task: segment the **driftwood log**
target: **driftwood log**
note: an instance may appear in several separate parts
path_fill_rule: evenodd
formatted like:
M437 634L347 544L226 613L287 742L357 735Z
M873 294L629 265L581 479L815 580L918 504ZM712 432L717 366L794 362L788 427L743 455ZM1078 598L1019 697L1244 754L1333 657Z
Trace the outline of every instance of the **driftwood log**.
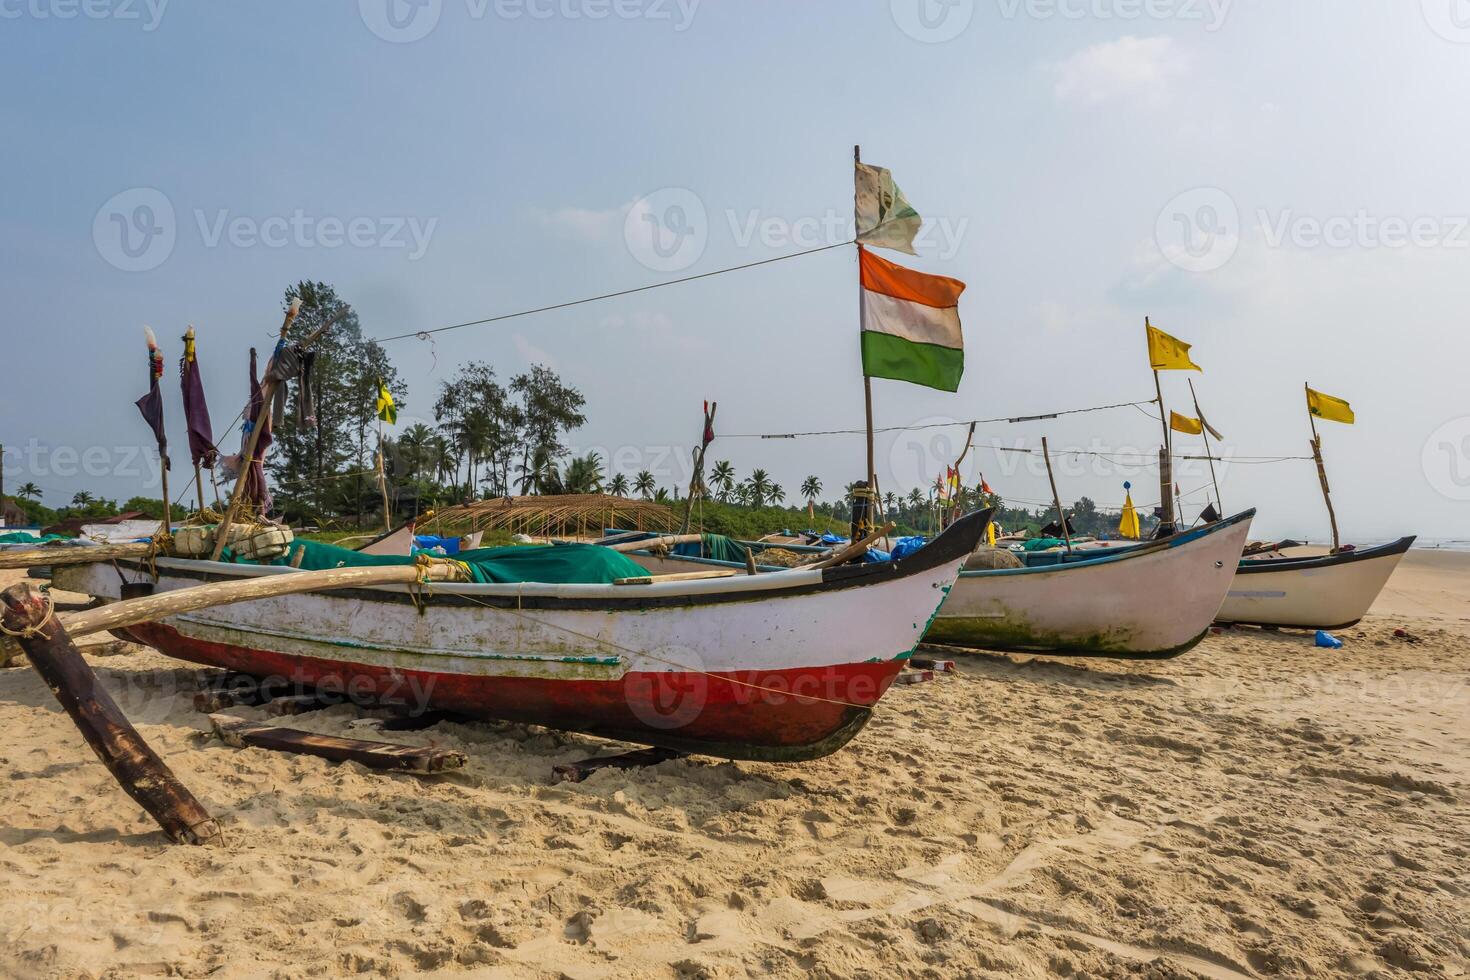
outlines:
M102 686L61 623L57 621L45 596L24 582L0 593L0 620L8 632L22 634L16 638L37 670L99 758L125 791L156 820L170 840L178 843L203 844L220 836L219 825L134 729L113 699Z

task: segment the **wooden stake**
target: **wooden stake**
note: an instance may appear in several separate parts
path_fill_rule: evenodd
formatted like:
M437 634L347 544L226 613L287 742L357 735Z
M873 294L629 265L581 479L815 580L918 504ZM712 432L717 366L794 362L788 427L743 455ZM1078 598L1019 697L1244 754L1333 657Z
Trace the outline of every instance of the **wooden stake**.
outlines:
M337 762L352 761L371 769L429 773L462 768L468 760L463 753L441 748L409 746L347 738L258 724L220 714L209 715L214 731L226 744L236 747L255 747L315 756Z
M305 592L399 584L416 584L423 576L430 581L466 581L463 569L458 562L432 559L427 565L362 566L277 574L217 582L115 602L95 609L61 617L73 637L149 622L220 605Z
M1330 489L1325 469L1325 465L1321 449L1321 440L1315 426L1315 419L1309 409L1308 413L1312 434L1311 446L1325 503L1328 511L1333 543L1332 553L1337 554L1340 549L1340 538L1333 505L1330 496ZM1309 382L1305 387L1310 390Z
M1054 501L1058 513L1063 538L1069 553L1073 550L1066 514L1062 506L1055 481L1050 459L1047 438L1043 435L1042 442L1043 454Z
M126 792L155 819L170 840L176 843L203 844L220 836L219 825L139 735L98 680L61 623L53 616L46 597L24 582L0 593L0 621L9 632L24 634L17 638L33 667L40 674L96 754Z

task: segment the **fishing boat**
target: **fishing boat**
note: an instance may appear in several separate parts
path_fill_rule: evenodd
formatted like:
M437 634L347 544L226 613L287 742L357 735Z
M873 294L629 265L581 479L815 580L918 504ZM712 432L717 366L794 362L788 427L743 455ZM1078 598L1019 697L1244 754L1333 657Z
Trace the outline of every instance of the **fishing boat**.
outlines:
M1358 623L1365 615L1416 538L1409 535L1389 544L1368 548L1333 551L1322 547L1298 546L1243 557L1216 619L1221 623L1316 629L1342 629Z
M1154 542L1106 553L1053 551L1026 553L1023 567L963 571L925 637L928 642L1006 650L1038 651L1115 658L1161 659L1183 654L1205 636L1233 579L1255 510Z
M431 590L392 586L300 594L220 606L128 627L124 637L181 660L419 707L532 724L732 759L790 761L818 758L839 749L857 733L908 658L990 520L988 510L970 516L908 558L898 561L775 572L607 584L435 584ZM161 592L212 582L297 573L292 567L161 557L56 568L56 587L113 600L139 586Z

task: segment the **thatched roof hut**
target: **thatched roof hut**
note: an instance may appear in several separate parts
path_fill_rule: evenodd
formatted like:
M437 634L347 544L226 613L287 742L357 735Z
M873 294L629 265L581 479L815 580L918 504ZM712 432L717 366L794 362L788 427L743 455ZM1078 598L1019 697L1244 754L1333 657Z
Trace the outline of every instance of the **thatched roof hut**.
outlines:
M500 530L537 536L600 536L605 528L636 530L669 531L677 525L675 515L667 505L602 494L520 496L488 499L439 511L419 525L422 530L445 535L462 535L480 531Z

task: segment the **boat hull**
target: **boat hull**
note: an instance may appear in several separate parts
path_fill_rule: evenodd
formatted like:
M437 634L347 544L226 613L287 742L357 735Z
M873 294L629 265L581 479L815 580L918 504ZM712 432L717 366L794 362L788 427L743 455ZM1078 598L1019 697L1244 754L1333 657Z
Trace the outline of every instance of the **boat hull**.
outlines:
M1310 629L1342 629L1362 620L1415 539L1408 536L1392 544L1340 554L1298 558L1242 560L1216 619L1222 623Z
M1041 651L1078 656L1155 659L1176 656L1193 647L1206 634L1231 583L1255 512L1251 512L1156 543L1093 559L1042 567L964 571L925 637L926 642L1004 650Z
M293 595L207 609L129 628L129 637L180 659L344 694L359 699L533 724L735 759L800 762L836 751L858 732L913 650L983 528L983 522L902 562L646 585L436 585L426 593L395 586ZM231 577L293 573L288 569L159 558L156 590L166 591ZM57 571L57 587L115 599L121 590L113 565L86 565ZM143 566L119 563L124 580L153 581Z

